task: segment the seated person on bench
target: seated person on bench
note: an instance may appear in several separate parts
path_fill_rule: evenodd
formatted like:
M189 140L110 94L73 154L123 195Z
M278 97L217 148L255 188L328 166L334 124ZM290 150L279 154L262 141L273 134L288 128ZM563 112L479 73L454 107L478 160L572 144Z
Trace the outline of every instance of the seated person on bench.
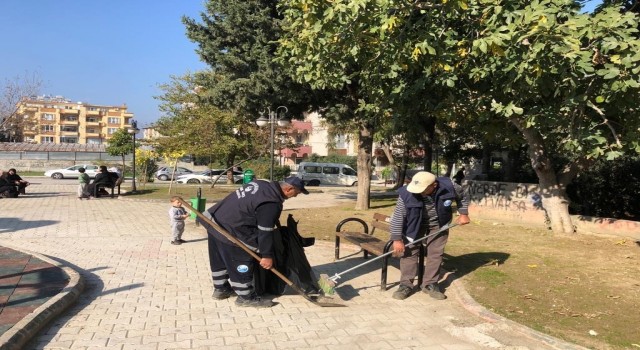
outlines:
M21 194L25 194L25 188L31 184L29 182L24 180L17 174L16 169L12 168L10 168L6 177L8 181L8 182L16 185L19 193Z
M106 166L100 166L100 171L95 177L92 183L88 185L88 189L90 196L94 196L96 188L96 186L112 188L115 184L117 179L117 174L108 172ZM108 194L103 188L99 188L102 194Z
M7 178L7 174L5 174L1 169L0 172L0 198L5 197L14 198L18 197L18 193L19 193L16 185L10 182Z

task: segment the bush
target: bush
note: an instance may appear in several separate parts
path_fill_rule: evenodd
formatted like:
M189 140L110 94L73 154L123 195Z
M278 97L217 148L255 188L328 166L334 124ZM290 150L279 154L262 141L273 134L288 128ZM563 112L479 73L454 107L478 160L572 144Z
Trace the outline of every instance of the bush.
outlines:
M567 193L571 201L569 209L571 214L613 218L640 221L638 210L640 206L640 199L638 195L640 191L640 157L624 157L614 161L599 160L588 171L580 173L567 188Z

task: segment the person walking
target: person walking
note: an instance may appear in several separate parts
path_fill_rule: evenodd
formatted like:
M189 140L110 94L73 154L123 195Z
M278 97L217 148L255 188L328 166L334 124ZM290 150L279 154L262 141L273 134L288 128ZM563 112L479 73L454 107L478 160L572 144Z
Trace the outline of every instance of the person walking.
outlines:
M90 181L90 178L88 174L86 174L86 169L82 167L78 169L79 174L78 179L79 183L77 191L77 195L79 200L81 200L84 198L90 199L90 195L88 190L88 186Z
M401 256L400 263L401 276L398 290L393 293L393 299L404 300L414 292L413 282L417 274L419 258L419 244L405 248L406 244L420 238L429 233L435 232L450 222L453 216L452 205L456 201L459 216L456 222L461 225L470 223L468 215L469 196L460 185L454 183L447 177L437 177L430 172L422 171L415 174L408 185L399 189L399 196L390 221L390 231L394 255ZM440 300L447 298L440 289L438 283L443 254L448 238L448 229L434 236L426 239L426 249L426 261L421 289L433 298Z
M308 194L301 179L297 177L290 177L279 183L274 181L254 180L235 191L207 210L203 214L260 256L259 266L265 269L271 269L274 263L273 259L274 255L273 232L281 214L284 201L301 193ZM259 263L249 254L205 222L201 222L208 232L208 239L209 257L214 290L212 295L214 299L221 300L229 298L234 294L238 296L235 302L237 306L263 308L270 307L275 304L270 300L263 299L256 294L254 286L254 272Z
M169 210L170 223L172 230L172 238L171 245L179 245L186 242L181 238L185 228L185 221L189 216L186 210L182 205L181 200L182 198L178 196L172 196L170 199L172 206Z

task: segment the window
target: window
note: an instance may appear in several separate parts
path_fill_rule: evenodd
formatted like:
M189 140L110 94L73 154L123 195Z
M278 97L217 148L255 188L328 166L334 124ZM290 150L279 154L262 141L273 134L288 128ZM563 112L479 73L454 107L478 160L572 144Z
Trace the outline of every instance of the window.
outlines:
M324 167L323 170L324 174L339 174L339 168L337 167Z
M95 107L89 107L88 110L91 111L96 111L99 110Z
M111 135L115 133L120 129L116 128L108 128L108 134Z
M50 132L54 132L54 125L42 125L41 128L41 132L45 133Z
M96 133L95 129L91 128L89 128L85 130L87 131L85 132L90 133Z
M66 132L78 132L78 131L77 127L73 126L62 126L61 129L61 131Z
M77 143L78 139L75 137L61 137L60 139L60 143Z
M305 172L308 173L322 173L322 168L317 166L305 166L304 169Z
M349 168L343 168L342 172L344 175L348 175L357 176L357 172L353 169Z
M120 124L120 118L110 117L108 119L108 123L111 124Z
M77 116L65 116L64 120L67 121L76 121L78 120Z
M73 109L73 106L64 106L65 109Z
M99 139L91 138L87 138L87 144L101 144L101 140Z
M55 120L55 118L54 114L48 113L43 113L42 115L42 119L45 120L47 120L51 121Z
M98 122L98 118L92 117L88 117L86 121L89 123L96 123Z
M43 143L53 143L54 141L54 137L45 136L41 136L40 138L40 142Z

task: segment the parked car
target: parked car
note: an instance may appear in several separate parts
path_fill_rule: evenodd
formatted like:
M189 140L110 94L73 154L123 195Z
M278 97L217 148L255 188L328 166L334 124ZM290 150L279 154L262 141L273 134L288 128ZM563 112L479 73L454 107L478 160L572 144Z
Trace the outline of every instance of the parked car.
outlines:
M160 180L165 181L170 180L173 172L173 167L160 167L156 173L156 178ZM175 176L176 178L181 175L192 174L194 173L190 170L186 168L181 167L177 167L175 171Z
M206 183L212 183L219 176L220 178L215 182L219 184L221 183L223 184L227 182L227 176L225 170L219 169L210 169L203 172L195 174L191 174L183 175L177 177L176 182L182 184L187 183L191 184ZM243 173L239 171L233 171L234 183L242 183L243 177Z
M296 176L302 179L306 186L319 186L320 184L329 185L336 185L357 186L357 171L345 164L329 163L303 162L299 164Z
M85 172L90 178L94 178L99 170L99 166L95 165L87 164L80 165L76 165L66 168L57 169L49 170L45 171L44 176L50 177L54 179L73 178L78 178L79 174L78 169L81 168L85 168Z

